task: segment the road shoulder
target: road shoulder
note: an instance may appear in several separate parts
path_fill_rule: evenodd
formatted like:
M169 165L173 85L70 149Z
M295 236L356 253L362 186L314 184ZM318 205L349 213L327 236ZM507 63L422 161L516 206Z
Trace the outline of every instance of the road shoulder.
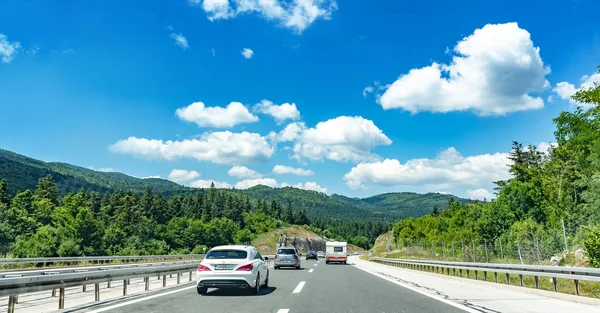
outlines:
M577 312L582 313L592 313L598 311L598 306L559 299L526 292L525 288L505 286L498 284L471 280L437 274L425 273L408 269L398 268L362 260L357 257L352 257L351 262L355 266L373 274L377 274L382 278L395 281L399 285L421 293L430 295L432 298L441 299L452 302L466 308L470 308L482 312L523 313ZM532 302L537 305L531 306Z

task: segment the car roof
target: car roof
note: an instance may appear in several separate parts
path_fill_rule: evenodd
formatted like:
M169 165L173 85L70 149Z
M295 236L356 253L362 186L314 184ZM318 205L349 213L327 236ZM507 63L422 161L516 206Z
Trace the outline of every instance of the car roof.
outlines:
M244 245L222 245L224 246L220 246L214 247L210 250L212 251L221 250L226 250L230 249L237 250L242 250L246 251L254 247L250 246Z
M296 249L295 247L291 246L281 246L283 247L278 247L278 249Z

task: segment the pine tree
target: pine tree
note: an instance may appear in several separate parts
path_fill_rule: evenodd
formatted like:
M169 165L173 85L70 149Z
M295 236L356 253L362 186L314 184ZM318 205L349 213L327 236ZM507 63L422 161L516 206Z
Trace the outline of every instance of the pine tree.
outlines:
M284 217L284 221L288 223L293 224L294 222L294 217L291 203L292 202L288 201L288 205L285 212Z
M7 207L10 203L10 197L8 193L7 183L6 179L2 179L1 181L0 179L0 204L5 204Z
M439 214L437 206L435 206L433 207L432 216L437 216Z
M47 199L56 206L59 205L60 199L60 192L56 184L53 179L52 175L48 174L48 175L44 177L39 180L34 193L35 196L40 199Z

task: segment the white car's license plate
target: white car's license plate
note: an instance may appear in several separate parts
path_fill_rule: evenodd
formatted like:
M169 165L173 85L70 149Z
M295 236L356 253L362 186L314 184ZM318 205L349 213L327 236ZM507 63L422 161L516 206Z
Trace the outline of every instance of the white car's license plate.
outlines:
M214 266L215 270L232 270L234 267L234 265L230 264L215 264Z

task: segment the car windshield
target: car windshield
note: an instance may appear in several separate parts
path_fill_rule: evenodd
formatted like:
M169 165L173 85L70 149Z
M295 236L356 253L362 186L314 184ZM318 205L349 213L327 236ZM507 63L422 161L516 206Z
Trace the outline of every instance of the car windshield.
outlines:
M277 254L281 254L288 255L296 254L295 250L290 248L285 248L281 249L278 249Z
M315 254L315 251L309 251L309 254Z
M208 259L246 259L247 257L247 252L243 250L214 250L216 251L212 251L208 252L205 258Z

